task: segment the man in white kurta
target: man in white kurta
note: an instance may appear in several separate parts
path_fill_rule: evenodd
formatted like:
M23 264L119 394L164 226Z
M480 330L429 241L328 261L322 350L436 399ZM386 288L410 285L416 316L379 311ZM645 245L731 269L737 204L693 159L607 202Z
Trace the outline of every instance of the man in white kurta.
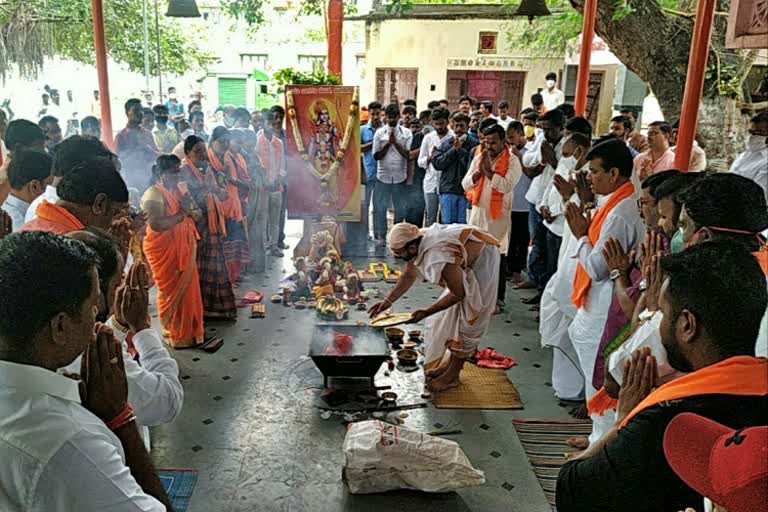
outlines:
M500 261L496 308L497 314L504 305L506 286L506 255L508 251L511 227L511 215L512 195L515 187L522 177L522 166L518 158L509 154L506 145L506 135L502 126L494 125L487 128L483 133L483 142L477 151L462 182L462 186L470 200L472 206L467 223L489 233L500 242Z
M636 205L637 192L631 184L632 168L632 157L625 144L617 140L610 140L593 147L587 157L590 169L588 177L592 191L597 195L597 211L586 219L577 206L569 203L566 208L566 219L577 242L575 248L567 257L575 258L590 280L583 303L577 306L577 312L569 328L568 333L577 355L585 381L585 394L588 402L597 391L591 384L597 352L613 295L613 282L610 277L611 271L602 252L607 240L614 238L628 252L637 246L644 236L645 229ZM609 427L613 419L608 413L602 416L594 414L591 442L597 441ZM590 225L600 219L599 232L595 234ZM574 279L574 291L578 285ZM601 208L607 209L600 214ZM617 202L617 197L624 197Z
M387 241L395 256L407 262L401 277L385 299L373 305L368 312L372 317L389 309L416 281L420 273L431 283L446 287L439 299L429 307L415 311L409 323L417 323L426 318L425 337L425 364L427 383L432 390L439 391L458 386L460 372L465 361L474 354L489 325L496 299L499 265L499 242L487 232L471 226L458 224L446 225L436 224L424 230L408 223L398 223L390 229Z

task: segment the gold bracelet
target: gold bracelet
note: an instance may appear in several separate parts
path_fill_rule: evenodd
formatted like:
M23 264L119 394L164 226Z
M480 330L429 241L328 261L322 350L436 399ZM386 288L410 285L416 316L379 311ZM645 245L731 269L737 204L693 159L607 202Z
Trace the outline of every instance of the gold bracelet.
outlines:
M111 319L112 319L112 325L119 331L127 335L131 332L130 327L125 325L118 321L114 315L113 315Z

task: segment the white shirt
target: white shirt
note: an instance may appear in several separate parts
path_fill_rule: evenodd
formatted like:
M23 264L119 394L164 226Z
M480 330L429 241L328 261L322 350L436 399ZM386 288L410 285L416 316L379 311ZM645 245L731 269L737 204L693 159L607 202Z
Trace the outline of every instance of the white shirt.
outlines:
M0 361L0 509L4 512L67 512L76 511L127 512L163 512L167 509L157 500L143 492L126 465L125 453L120 441L101 420L81 405L77 382L43 368Z
M645 227L636 206L636 194L621 201L613 208L604 221L598 241L593 245L586 236L580 237L569 257L578 259L592 280L585 306L579 309L568 331L573 343L592 344L598 347L613 295L613 282L609 279L610 270L601 250L609 238L615 238L626 252L636 247L645 235ZM611 196L598 196L598 205L604 205Z
M538 206L548 185L554 177L555 170L551 165L547 164L541 173L532 180L530 187L526 195L526 200L533 204ZM545 139L543 135L534 142L531 150L526 152L523 156L523 164L527 167L532 167L537 166L542 162L541 151L541 146ZM554 147L555 155L558 161L561 159L562 151L562 147L566 138L562 136L557 145ZM530 157L529 158L529 153L533 153Z
M134 410L147 450L150 446L148 426L156 426L171 422L182 409L184 394L179 378L178 364L170 355L162 343L159 334L153 329L145 329L134 335L132 340L140 359L141 365L128 353L127 335L117 328L112 317L106 323L113 331L116 338L121 342L128 386L128 401ZM79 357L65 369L70 373L80 374L81 358Z
M448 138L454 136L453 130L448 129L446 135L441 138L435 130L424 136L418 158L418 166L426 169L425 178L423 184L424 193L436 193L438 188L439 182L440 171L435 170L431 163L427 164L429 157L434 149Z
M542 95L544 105L547 111L553 110L554 109L565 102L565 97L563 92L555 87L550 91L547 87L540 91L541 97Z
M760 150L748 150L740 154L734 161L730 168L730 172L737 174L750 179L754 181L763 188L768 203L768 146L766 146Z
M511 227L511 216L512 192L522 176L522 167L517 156L510 155L508 170L504 177L495 173L490 181L485 177L478 204L473 206L469 212L468 223L489 233L500 241L499 250L502 255L507 254ZM462 180L463 189L468 192L474 189L476 184L472 179L472 174L477 170L481 160L480 158L473 158L466 174ZM491 196L493 189L504 194L501 215L496 219L492 219L490 213Z
M395 147L392 146L388 148L384 158L378 160L377 181L389 184L396 184L404 182L407 177L407 159L403 157ZM374 136L372 152L376 153L380 150L388 143L389 139L390 126L386 125L378 129ZM395 132L395 138L398 144L405 148L410 148L412 140L412 132L407 128L398 125L394 128Z
M554 176L558 175L568 180L572 169L568 168L566 159L561 158L556 169L543 194L541 200L537 206L537 210L541 211L541 209L545 207L549 209L551 215L555 220L551 223L543 220L544 225L555 235L562 237L564 232L565 220L564 212L565 210L565 204L561 195L554 185Z
M46 200L50 203L55 204L59 199L56 189L56 186L51 185L47 185L44 193L37 197L28 207L24 220L25 223L37 218L36 212L37 208L42 201Z
M15 233L25 222L25 216L30 205L30 204L23 200L14 196L13 193L10 193L1 207L11 217L12 223L12 229Z
M508 127L515 119L511 117L507 116L506 119L503 119L499 116L500 117L496 117L497 123L497 124L501 126L505 129L505 133Z

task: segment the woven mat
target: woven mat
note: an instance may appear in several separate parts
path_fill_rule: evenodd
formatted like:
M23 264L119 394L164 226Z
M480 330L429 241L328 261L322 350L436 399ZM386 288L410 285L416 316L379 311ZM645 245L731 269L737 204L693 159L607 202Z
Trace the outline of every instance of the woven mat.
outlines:
M513 424L535 474L549 502L554 508L556 483L560 468L565 462L564 453L575 450L564 443L569 437L578 436L589 436L593 427L589 420L570 420L558 421L536 420L513 420Z
M508 378L505 370L480 368L472 364L466 364L460 375L460 386L448 390L434 393L433 398L433 405L437 408L468 409L522 409L523 407L518 391Z
M167 495L170 500L175 512L186 512L189 506L198 475L198 470L190 469L157 469L159 477Z

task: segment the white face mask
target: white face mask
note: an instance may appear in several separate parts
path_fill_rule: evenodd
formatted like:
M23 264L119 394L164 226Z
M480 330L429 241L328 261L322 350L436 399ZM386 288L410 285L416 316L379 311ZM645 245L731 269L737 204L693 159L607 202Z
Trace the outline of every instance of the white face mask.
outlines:
M543 129L536 127L534 133L536 138L543 137L544 134Z
M572 155L568 157L562 157L559 162L559 165L563 167L566 171L572 171L576 169L577 159L575 156Z
M547 80L546 83L547 87L551 89L552 88L555 86L555 81L553 80Z
M768 142L768 137L757 135L750 135L747 141L746 149L749 151L759 151L765 149Z

